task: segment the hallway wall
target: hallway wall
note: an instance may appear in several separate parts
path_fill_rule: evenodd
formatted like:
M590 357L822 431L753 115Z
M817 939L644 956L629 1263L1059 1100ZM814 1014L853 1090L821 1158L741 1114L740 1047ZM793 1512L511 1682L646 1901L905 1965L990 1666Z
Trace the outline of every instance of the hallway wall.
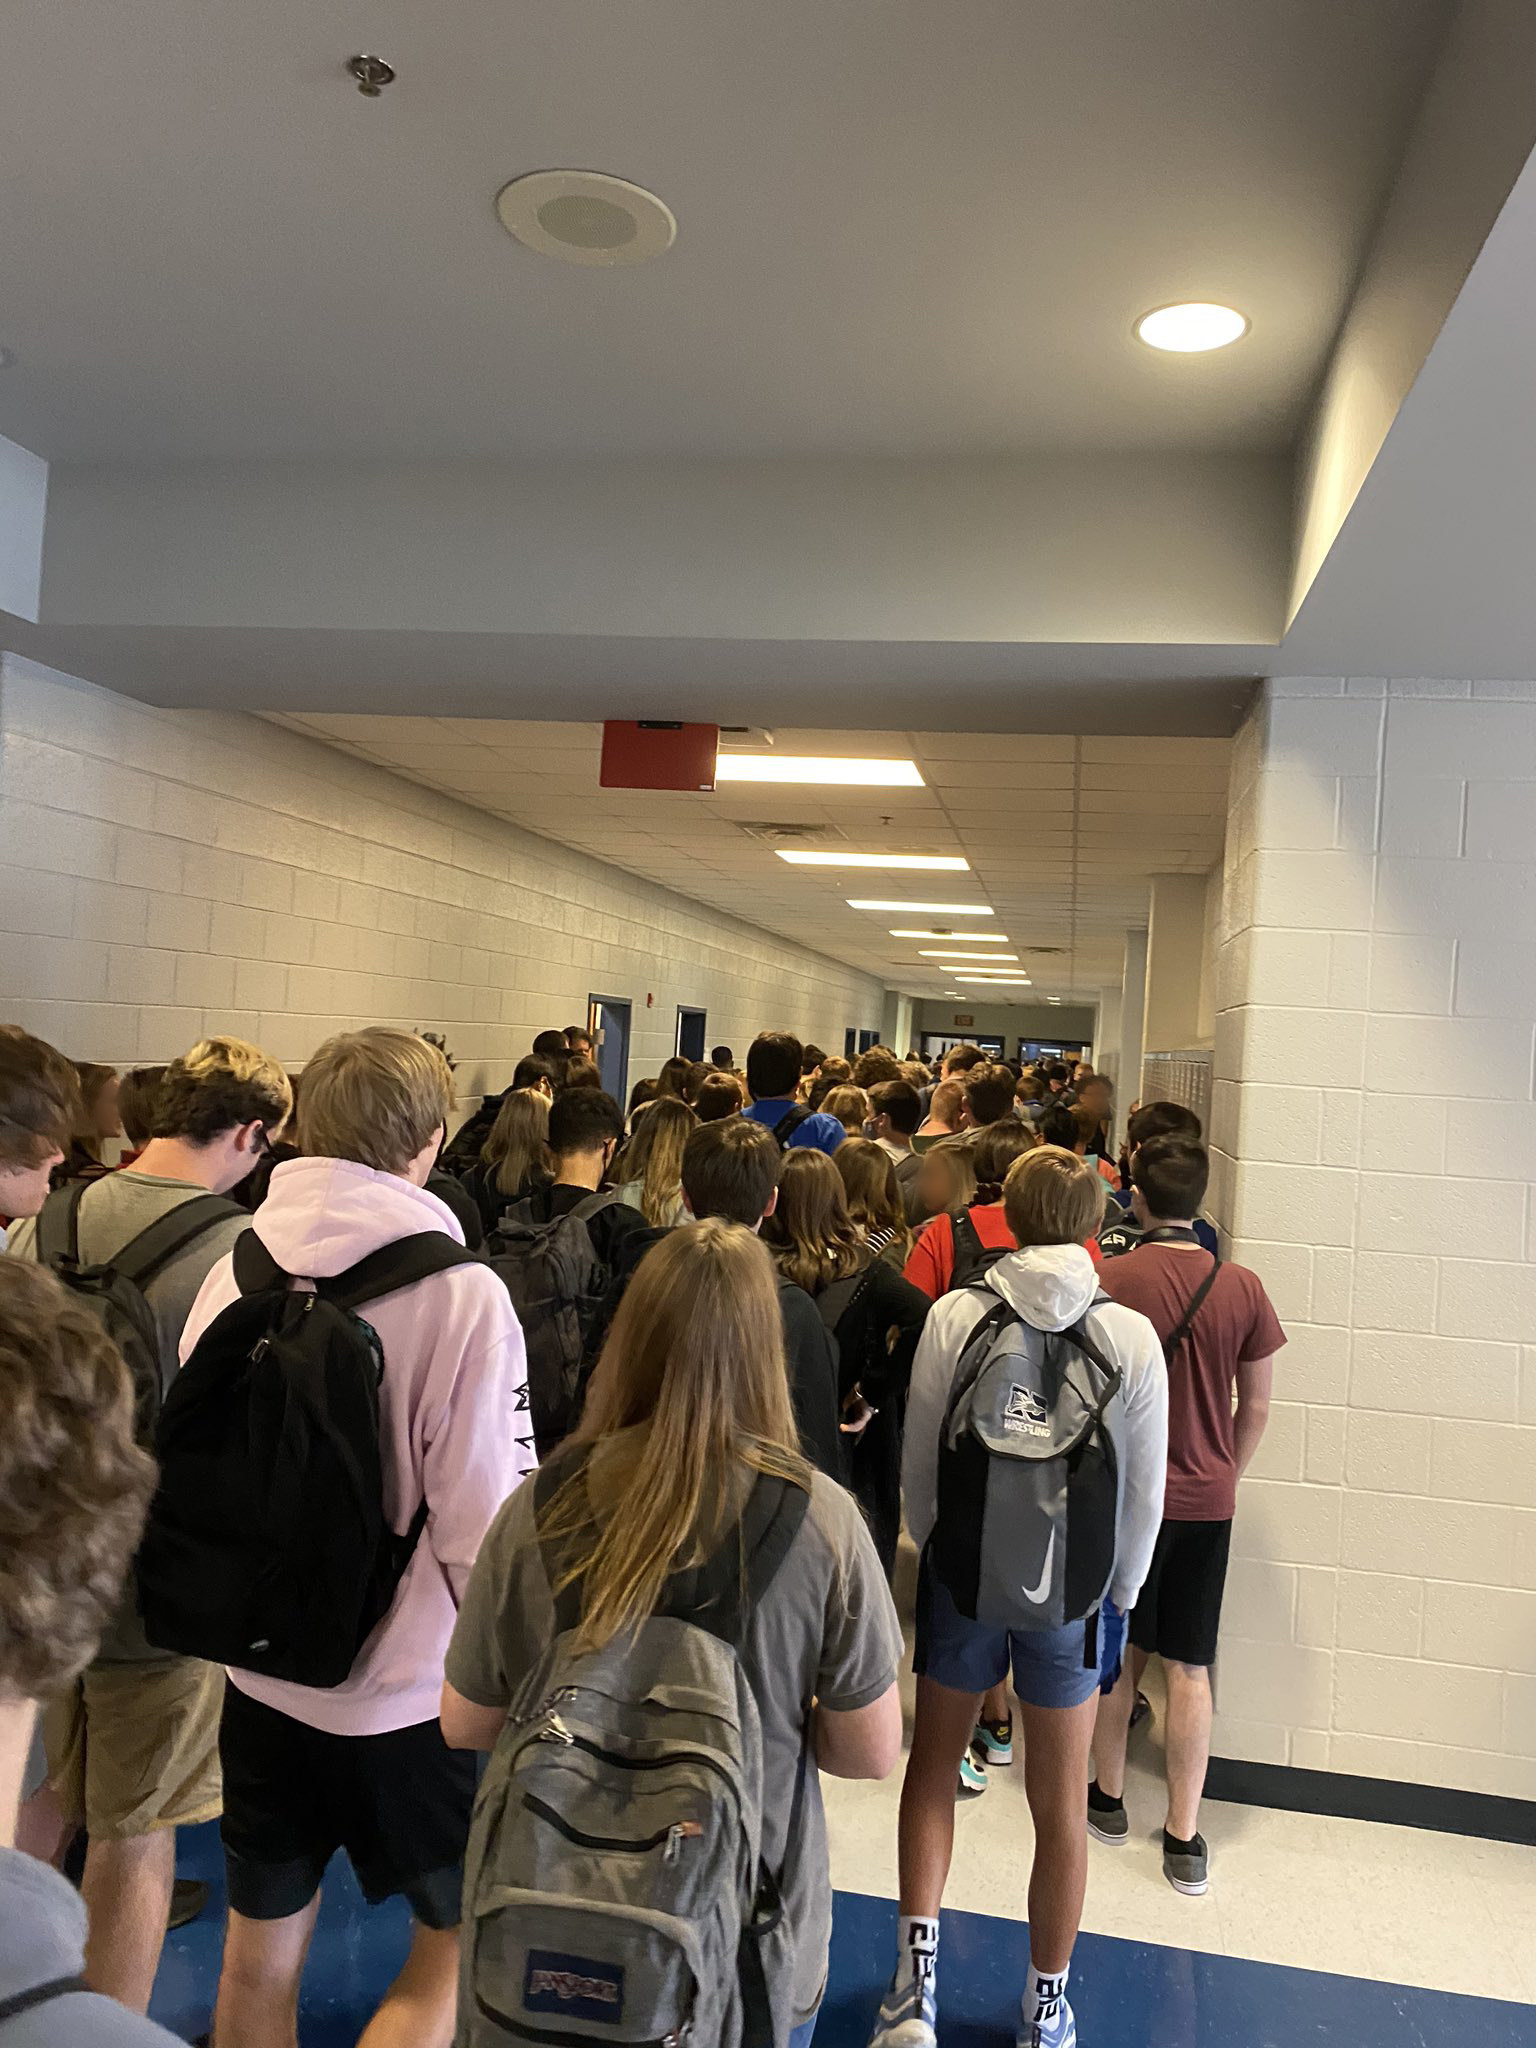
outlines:
M120 1063L165 1061L208 1030L245 1034L295 1066L331 1031L377 1020L444 1032L457 1061L461 1101L506 1083L537 1029L584 1021L590 992L633 1002L632 1081L674 1051L677 1004L706 1007L708 1043L729 1042L740 1058L758 1029L781 1027L840 1047L846 1026L879 1027L884 990L872 977L246 714L162 711L8 656L0 666L0 978L5 1013L77 1057Z
M1536 1213L1532 1210L1536 962L1536 685L1322 679L1272 683L1235 747L1222 919L1215 1075L1216 1213L1231 1230L1233 1254L1262 1275L1291 1337L1277 1364L1274 1419L1239 1504L1218 1689L1218 1754L1536 1799Z

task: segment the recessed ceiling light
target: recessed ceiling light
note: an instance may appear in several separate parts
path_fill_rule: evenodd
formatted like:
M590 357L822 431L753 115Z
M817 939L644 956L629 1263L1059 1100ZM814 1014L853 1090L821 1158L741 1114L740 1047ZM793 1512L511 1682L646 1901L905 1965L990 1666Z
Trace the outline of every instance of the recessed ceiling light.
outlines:
M1162 352L1187 353L1207 352L1225 347L1244 337L1251 327L1247 317L1235 309L1211 302L1184 302L1156 308L1139 318L1134 329L1141 342Z
M807 784L856 787L924 787L924 782L916 763L910 760L759 754L721 754L716 759L716 782Z
M1053 1005L1060 1005L1063 999L1058 996L1048 996L1046 999L1047 1003Z
M941 929L891 928L890 935L900 938L940 940L956 937L954 932ZM1007 936L989 931L985 933L968 933L964 935L966 944L1009 944Z
M932 902L903 902L885 899L845 899L849 907L859 910L881 912L901 912L931 916L955 916L990 917L996 914L989 906L967 905Z
M808 866L938 870L955 872L969 871L969 861L963 857L827 851L787 850L776 849L777 857L791 864Z
M962 975L955 978L963 984L999 986L1033 985L1030 976L1002 976Z
M1018 956L1012 952L988 954L979 952L957 951L946 949L919 949L919 958L949 961L974 962L999 961L1016 961Z
M496 211L505 229L528 248L566 262L593 267L632 266L649 260L671 247L678 229L674 214L656 195L629 181L603 173L571 169L534 172L510 181L497 195Z

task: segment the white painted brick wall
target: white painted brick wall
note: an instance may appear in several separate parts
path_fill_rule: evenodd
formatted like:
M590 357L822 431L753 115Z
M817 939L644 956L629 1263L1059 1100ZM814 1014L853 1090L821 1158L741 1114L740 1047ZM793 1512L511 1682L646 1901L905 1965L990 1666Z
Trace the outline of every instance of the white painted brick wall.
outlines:
M1536 1091L1536 686L1308 678L1273 683L1236 747L1216 982L1218 1200L1234 1253L1264 1275L1292 1337L1276 1368L1276 1440L1264 1448L1240 1503L1218 1686L1218 1748L1228 1754L1536 1798Z
M589 993L632 1002L631 1079L653 1072L674 1049L677 1005L704 1007L708 1039L743 1051L760 1028L786 1028L840 1051L846 1026L878 1027L885 991L872 977L298 736L244 715L161 711L8 657L0 668L0 984L6 1014L78 1057L124 1064L167 1060L208 1030L240 1032L296 1065L330 1032L374 1020L442 1031L457 1059L461 1103L504 1084L537 1030L585 1019Z

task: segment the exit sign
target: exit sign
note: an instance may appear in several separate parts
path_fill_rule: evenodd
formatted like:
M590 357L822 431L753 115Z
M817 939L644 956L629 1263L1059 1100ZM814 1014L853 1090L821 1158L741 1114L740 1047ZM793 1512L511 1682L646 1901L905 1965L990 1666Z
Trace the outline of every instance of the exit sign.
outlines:
M969 1028L974 1026L974 1015L956 1013L953 1017L953 1025L958 1028Z

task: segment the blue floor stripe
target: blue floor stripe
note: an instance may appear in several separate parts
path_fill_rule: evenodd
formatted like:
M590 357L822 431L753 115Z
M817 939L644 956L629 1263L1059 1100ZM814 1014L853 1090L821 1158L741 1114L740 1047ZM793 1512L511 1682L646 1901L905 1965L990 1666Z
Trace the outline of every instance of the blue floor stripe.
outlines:
M1536 2048L1536 2008L1197 1953L1099 1935L1083 1935L1076 1950L1070 1987L1083 2048L1371 2048ZM302 2002L302 2048L350 2048L405 1954L409 1917L401 1901L367 1909L349 1868L339 1859L328 1879ZM945 1914L940 1970L942 2048L1006 2048L1011 2044L1028 1953L1026 1928L1019 1922L959 1912ZM837 1897L830 1979L814 2048L863 2048L894 1950L896 1908L887 1900L847 1893ZM223 1878L216 1825L182 1833L181 1871L213 1882L217 1896L201 1920L169 1939L152 2010L156 2018L188 2040L208 2026L222 1934Z

